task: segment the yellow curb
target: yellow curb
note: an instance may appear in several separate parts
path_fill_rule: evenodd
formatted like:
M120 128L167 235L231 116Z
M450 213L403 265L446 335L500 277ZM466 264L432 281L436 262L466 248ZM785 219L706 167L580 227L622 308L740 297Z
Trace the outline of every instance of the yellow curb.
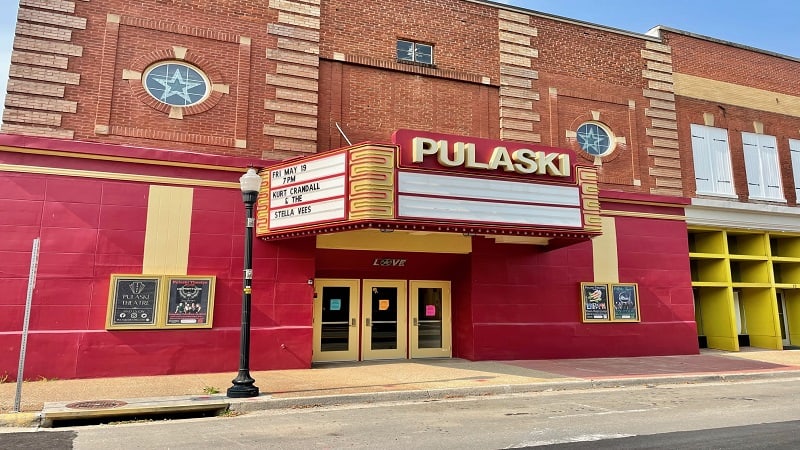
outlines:
M17 413L0 414L0 427L37 427L40 422L40 413L29 413L21 412Z

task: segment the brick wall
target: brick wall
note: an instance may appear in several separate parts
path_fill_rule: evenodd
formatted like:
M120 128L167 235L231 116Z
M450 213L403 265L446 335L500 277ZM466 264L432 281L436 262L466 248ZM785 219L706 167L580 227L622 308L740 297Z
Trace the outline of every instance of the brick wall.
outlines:
M683 166L693 169L693 160L690 128L692 124L707 124L719 128L727 129L730 147L734 189L740 201L745 202L749 201L741 132L756 133L755 121L763 126L763 134L776 136L783 191L789 206L797 206L798 202L796 197L788 139L800 139L800 118L793 118L782 115L728 105L713 104L706 101L679 97L676 103L681 113L679 117L679 128L686 131L681 136L681 147L685 149L681 156ZM694 197L696 188L693 176L686 176L685 180L688 193ZM713 121L706 122L709 117L713 117Z
M352 54L381 60L396 61L396 40L403 39L434 45L434 59L438 69L475 73L490 77L496 83L499 76L498 62L497 9L461 0L440 0L436 1L404 0L393 1L389 4L381 2L366 2L354 0L323 1L320 55L324 58L333 58L334 53Z
M692 123L728 129L734 187L740 201L748 202L748 190L742 145L741 131L776 136L784 194L789 206L797 206L788 139L800 139L800 87L797 82L797 74L800 70L800 61L785 57L669 31L662 31L663 41L673 48L673 65L676 78L676 100L682 164L691 174L693 163L690 128ZM695 196L696 185L693 176L686 176L687 196Z
M95 1L26 0L18 24L4 131L229 155L280 159L344 146L337 123L353 142L368 140L387 141L394 129L409 128L521 141L577 149L574 131L585 120L604 122L618 138L615 152L602 158L585 158L585 162L600 165L600 185L614 189L678 196L683 194L675 115L670 48L654 39L490 5L458 0L403 0L387 5L349 0L273 0L257 3L241 0L210 2L195 0L125 2L121 0ZM156 102L142 88L142 78L149 65L164 60L183 60L205 71L213 85L211 98L197 107L175 108ZM396 40L405 39L434 45L434 67L397 63Z
M531 42L538 50L535 66L539 74L537 84L541 99L535 107L541 118L537 128L545 145L575 149L584 161L600 166L600 181L602 186L619 190L675 196L683 196L683 188L676 127L674 97L672 90L670 49L655 40L537 16L532 22L538 32ZM575 130L585 121L598 121L608 126L617 138L617 147L612 153L601 158L593 158L580 150L576 139Z
M680 48L680 56L675 58L674 65L675 72L683 73L792 95L800 97L800 85L797 81L797 75L800 62L787 58L782 58L763 52L753 51L734 46L677 33L663 32L665 42L675 48Z

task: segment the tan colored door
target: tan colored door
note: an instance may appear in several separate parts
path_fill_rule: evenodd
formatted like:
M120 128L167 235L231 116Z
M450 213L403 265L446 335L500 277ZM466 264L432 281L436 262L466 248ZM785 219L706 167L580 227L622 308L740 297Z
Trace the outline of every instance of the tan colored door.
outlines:
M313 361L357 361L359 354L359 280L351 279L317 279L314 284L315 288L313 319Z
M410 281L410 302L409 315L411 319L410 328L410 358L448 357L452 356L451 341L451 302L450 281Z
M407 357L407 309L406 280L364 280L362 294L362 360L385 359L403 359Z

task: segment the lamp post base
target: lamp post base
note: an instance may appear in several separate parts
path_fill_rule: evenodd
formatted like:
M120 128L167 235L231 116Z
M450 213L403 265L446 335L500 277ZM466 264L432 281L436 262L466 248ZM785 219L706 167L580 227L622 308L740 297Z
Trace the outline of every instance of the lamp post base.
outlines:
M259 396L259 388L253 385L235 385L227 388L226 396L230 398L246 398L255 397Z
M232 381L233 385L227 389L226 396L230 398L242 398L257 397L259 394L259 388L254 385L255 380L247 375L243 376L241 374Z

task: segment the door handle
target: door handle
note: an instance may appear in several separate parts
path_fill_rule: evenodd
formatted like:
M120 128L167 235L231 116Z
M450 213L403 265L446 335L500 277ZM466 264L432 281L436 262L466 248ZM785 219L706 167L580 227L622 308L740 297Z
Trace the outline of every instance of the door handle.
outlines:
M365 326L370 327L371 327L371 322L370 318L366 318L365 321Z
M356 327L356 318L351 318L351 321L350 326L352 327Z
M413 326L418 326L418 320L417 318L413 318L412 320Z

